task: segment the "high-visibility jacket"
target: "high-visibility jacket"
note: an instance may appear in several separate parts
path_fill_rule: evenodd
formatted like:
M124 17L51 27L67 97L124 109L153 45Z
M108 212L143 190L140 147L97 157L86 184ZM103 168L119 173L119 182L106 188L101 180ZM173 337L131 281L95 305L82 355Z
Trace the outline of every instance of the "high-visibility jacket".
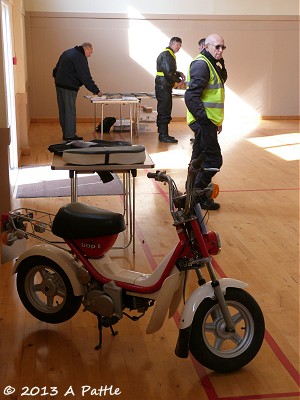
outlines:
M179 83L181 80L179 71L177 71L176 58L175 54L171 48L167 47L159 55L157 59L157 63L156 84L164 86L166 85L171 87L174 86L175 82Z
M224 97L225 99L224 85L216 70L210 61L204 55L200 53L196 57L193 61L202 60L207 63L210 73L210 77L207 86L200 97L203 103L208 118L217 126L221 126L224 118ZM188 125L196 121L196 119L187 108L187 121ZM187 91L189 86L190 80L190 66L187 75Z
M175 54L170 48L166 48L163 52L168 51L174 59L175 61L175 67L176 65L176 58ZM164 72L162 71L157 71L156 75L161 76L165 76ZM175 69L176 71L176 68Z

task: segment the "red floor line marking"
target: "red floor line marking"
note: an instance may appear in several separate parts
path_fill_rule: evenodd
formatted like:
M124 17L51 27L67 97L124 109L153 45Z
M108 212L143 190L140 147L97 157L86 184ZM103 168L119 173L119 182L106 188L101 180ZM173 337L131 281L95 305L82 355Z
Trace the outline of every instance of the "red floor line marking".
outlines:
M252 400L259 399L278 398L298 396L300 392L270 394L229 397L218 397L208 376L204 367L195 360L191 354L190 356L195 369L202 383L209 400ZM268 331L266 331L265 338L266 341L277 358L298 386L300 381L300 380L298 371L292 365ZM147 243L144 238L142 231L136 222L136 231L143 247L146 257L150 264L152 269L156 269L157 265L152 255L152 253ZM220 277L227 277L226 275L217 262L213 258L213 265ZM154 184L167 202L169 202L168 193L162 190L155 180ZM177 326L179 326L179 314L177 311L173 318Z
M284 400L289 397L294 397L299 396L300 392L292 392L290 393L283 393L271 394L255 395L251 395L232 397L221 397L217 400L247 400L266 399L273 399L275 398L280 399L280 398Z
M300 383L300 375L299 373L287 358L280 348L279 346L271 335L268 331L266 331L265 336L265 338L268 344L278 359L284 367L288 372L291 377L299 387Z
M247 396L227 397L222 397L217 400L247 400L266 399L274 399L274 398L286 400L288 397L292 397L299 396L299 392L295 392L293 393L286 393L270 394L256 395L250 396L252 395Z
M259 192L278 191L299 191L300 189L300 188L294 187L296 188L272 188L266 189L268 188L262 189L238 189L220 190L220 193L227 193L234 192L232 193L239 192Z
M145 239L142 231L140 227L136 221L136 225L135 229L141 244L146 257L153 271L157 266L157 264L154 259L153 255L149 246Z
M196 372L207 395L209 400L218 400L218 397L210 380L207 374L205 367L198 363L190 353L190 357L193 363ZM136 222L136 232L142 245L145 254L153 270L157 267L157 265L154 259L151 251L138 224ZM161 186L156 182L158 181L153 181L155 186L167 202L169 202L169 198L168 193L162 190ZM177 310L173 318L178 328L179 328L180 315Z
M299 372L298 372L287 358L282 351L279 346L269 332L266 329L265 335L265 339L271 349L276 356L279 361L283 366L298 386L299 386L300 382L300 376ZM213 265L217 272L221 277L227 277L226 275L218 264L214 259L213 261Z
M218 398L206 372L205 368L194 359L192 355L189 355L192 361L197 374L200 380L207 395L209 400L218 400ZM141 229L136 221L136 232L139 239L143 248L145 255L149 262L151 267L153 271L157 266L157 265L154 259L151 251L145 239ZM177 310L173 318L178 328L179 328L179 324L180 316Z

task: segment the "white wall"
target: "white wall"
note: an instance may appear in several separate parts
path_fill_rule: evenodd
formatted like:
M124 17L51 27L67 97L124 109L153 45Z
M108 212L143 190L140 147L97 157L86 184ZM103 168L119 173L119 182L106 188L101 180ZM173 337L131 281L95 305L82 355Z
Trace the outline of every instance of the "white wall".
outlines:
M95 51L89 62L93 78L104 92L154 91L155 62L158 54L168 43L168 39L173 36L180 36L183 40L183 47L177 55L178 68L186 73L190 60L196 55L198 39L214 32L222 34L228 47L224 55L229 75L227 86L226 113L236 114L237 106L245 104L251 109L263 116L294 116L300 114L299 105L299 0L184 0L150 0L50 0L24 0L26 17L30 107L32 118L53 118L57 116L57 110L53 80L51 76L53 67L62 51L86 41L92 41ZM79 118L88 118L91 114L90 105L82 98L87 89L83 88L79 91L77 112ZM173 110L173 116L184 116L185 110L183 102L176 101Z
M172 14L184 15L187 14L219 15L295 15L299 14L299 0L184 0L133 0L129 1L119 0L49 0L25 0L25 11L71 12L88 13L94 12L99 13L128 13L130 6L136 9L141 13Z
M223 35L227 46L224 56L229 75L226 92L226 115L239 115L252 109L257 113L264 116L292 116L299 115L299 63L298 55L299 47L299 21L294 16L243 16L163 15L142 15L135 9L135 18L122 14L27 12L27 48L30 52L30 67L29 71L31 118L53 118L57 116L57 109L52 71L62 51L85 41L91 41L95 47L93 55L88 61L94 79L104 92L127 92L154 91L154 77L156 73L156 57L168 43L170 36L180 36L183 41L183 47L177 54L178 69L186 73L191 59L198 53L197 41L215 31ZM88 91L84 87L79 91L77 112L78 118L86 118L92 115L91 105L82 97ZM175 101L172 116L185 116L184 102Z

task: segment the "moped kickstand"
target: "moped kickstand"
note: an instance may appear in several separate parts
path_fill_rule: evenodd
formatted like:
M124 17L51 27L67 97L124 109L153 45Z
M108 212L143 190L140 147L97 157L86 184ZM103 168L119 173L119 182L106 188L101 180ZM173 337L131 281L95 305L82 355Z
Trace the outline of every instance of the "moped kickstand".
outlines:
M115 331L112 326L107 324L107 326L103 325L103 318L101 314L95 313L95 314L97 317L98 323L99 341L98 345L95 346L95 350L99 350L102 346L102 336L103 326L108 327L110 328L112 335L112 336L116 336L118 333L118 331Z

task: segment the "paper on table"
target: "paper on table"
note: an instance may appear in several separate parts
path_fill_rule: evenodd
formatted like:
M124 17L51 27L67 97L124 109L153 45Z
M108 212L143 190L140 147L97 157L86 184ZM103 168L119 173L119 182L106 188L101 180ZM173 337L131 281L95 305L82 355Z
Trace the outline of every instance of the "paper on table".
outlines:
M86 98L92 101L95 100L93 101L98 100L96 101L106 100L104 101L108 100L106 96L100 96L102 97L96 96L94 96L84 95L84 98Z
M93 96L85 95L84 97L92 101L100 101L111 102L118 101L118 102L123 100L124 101L136 101L138 100L137 97L133 96L117 95L104 95L100 97L101 96Z
M123 95L122 100L127 101L134 101L139 100L134 96L124 96Z
M108 101L111 99L109 99L105 96L92 96L90 99L90 100L95 101Z
M88 141L86 142L82 140L73 140L75 141L68 142L67 145L71 145L75 147L82 148L83 148L94 146L98 144L94 142L88 142Z
M185 90L183 89L172 89L172 94L176 96L179 95L179 96L183 96L185 94Z

